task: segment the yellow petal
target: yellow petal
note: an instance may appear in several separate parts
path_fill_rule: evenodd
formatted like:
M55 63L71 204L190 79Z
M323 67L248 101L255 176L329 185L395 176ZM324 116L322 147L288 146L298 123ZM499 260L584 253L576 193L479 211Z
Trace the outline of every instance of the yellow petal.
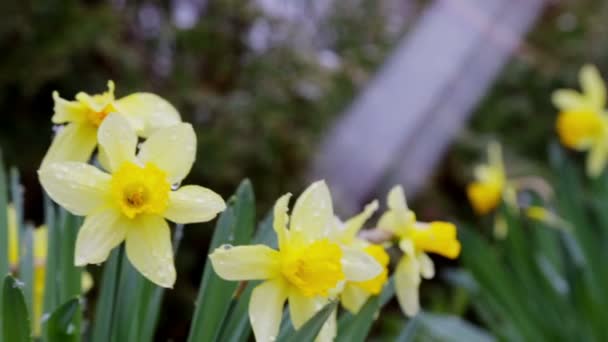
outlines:
M428 255L424 253L420 253L418 256L418 261L420 268L420 273L423 278L427 279L431 279L435 276L435 271L434 264L432 260Z
M605 85L597 68L593 65L586 65L581 68L579 76L581 85L584 95L588 101L593 107L601 110L604 106L606 101L606 90Z
M79 231L76 243L74 261L76 266L83 266L87 264L98 264L106 260L111 250L122 242L125 238L129 223L118 211L112 209L108 209L88 216Z
M139 153L139 157L143 163L151 162L169 174L171 183L178 183L182 181L189 172L195 159L196 151L196 136L191 124L181 123L170 127L159 129L148 138L142 145Z
M606 166L606 162L608 161L608 147L606 142L600 142L592 147L587 158L586 169L588 176L592 178L596 178L602 174Z
M108 163L107 167L111 170L116 170L125 162L133 162L135 158L135 154L137 143L137 136L134 130L126 119L119 114L109 114L103 121L98 131L98 138L99 144L103 151L105 160L104 163Z
M152 93L135 93L115 101L115 104L119 111L124 114L134 125L138 130L140 136L147 137L160 128L171 126L181 122L181 118L177 110L166 100Z
M289 200L292 194L288 193L279 198L275 204L274 208L273 217L273 227L277 237L279 249L282 249L285 244L288 232L287 231L287 227L289 219L288 210Z
M41 332L42 319L44 299L44 290L46 270L45 265L35 265L34 269L34 273L33 300L32 307L33 313L33 336L39 337Z
M578 92L573 90L567 89L561 89L554 92L552 97L552 101L555 106L561 111L579 110L588 106L584 97Z
M337 334L337 309L334 309L330 314L327 320L322 327L318 335L314 341L317 342L333 342Z
M126 250L128 258L134 267L145 277L154 283L162 287L172 288L176 279L176 273L173 258L173 253L170 229L167 223L162 217L154 215L140 215L135 220L131 220L130 225L127 230L126 243Z
M498 207L502 199L502 188L497 184L493 182L472 182L467 187L467 195L474 210L478 215L483 215L487 214Z
M342 268L346 279L350 281L364 281L372 279L379 275L382 272L383 268L373 257L363 251L353 248L343 248L342 264Z
M34 230L33 240L34 252L33 254L35 263L38 264L44 265L46 262L48 247L48 231L47 227L43 225L38 228Z
M331 194L325 182L323 181L317 181L309 186L299 197L295 204L291 219L290 230L300 233L306 238L310 240L321 237L326 230L329 229L333 221L333 211Z
M302 295L298 290L292 290L289 294L289 307L290 317L294 327L297 330L318 311L321 310L328 300L317 297L309 297Z
M374 278L361 282L354 282L353 284L365 291L369 294L376 295L380 294L387 280L388 276L388 271L387 267L390 259L383 246L371 244L364 248L364 252L373 257L382 267L382 272Z
M224 200L217 194L211 190L200 186L190 185L179 188L177 191L172 191L169 195L169 203L164 216L168 219L174 222L184 224L209 221L215 217L226 208Z
M410 317L416 315L420 309L418 289L419 291L420 277L419 266L416 258L405 255L400 261L394 274L396 295L401 308L406 315Z
M390 191L387 197L387 202L390 209L402 211L407 209L406 199L404 193L402 186L394 186Z
M594 111L586 110L579 110L575 111L569 111L561 112L558 117L556 123L556 130L563 145L570 148L580 150L586 150L600 139L605 133L605 120L601 115Z
M93 278L89 272L85 271L83 271L81 279L81 285L82 293L84 294L88 292L93 286L94 282L93 283Z
M418 223L415 228L410 233L411 238L417 250L436 253L453 260L459 256L461 249L461 245L457 238L457 229L455 225L448 222L436 221L428 224Z
M379 229L390 232L399 237L403 236L407 231L410 226L415 223L415 215L412 211L408 210L400 213L395 210L389 210L383 214L377 224Z
M54 114L51 121L56 124L61 124L71 122L76 122L80 123L86 120L87 110L86 106L78 102L68 101L60 97L58 92L54 91L52 96L54 101Z
M234 247L227 245L217 248L209 257L216 273L222 278L228 280L234 280L238 281L243 280L268 279L276 277L279 273L280 261L278 252L269 247L264 245L238 246Z
M341 295L341 303L343 307L349 311L354 314L358 313L361 308L366 302L371 294L362 288L351 283L347 283Z
M275 341L278 334L283 313L283 309L287 296L287 287L283 280L279 278L274 280L270 280L263 283L255 288L252 293L249 305L249 316L252 328L255 336L255 340L259 342L271 342Z
M65 126L54 138L41 164L41 168L55 162L75 161L82 162L87 162L90 158L97 144L96 129L91 125L84 123L72 123Z
M85 215L105 205L109 197L111 176L88 164L77 162L63 162L61 163L53 163L38 171L39 179L42 185L45 190L53 200L71 212L76 215Z
M7 209L8 232L8 236L9 246L8 244L9 252L9 266L14 267L18 266L19 260L19 234L17 221L16 212L13 206L9 205Z
M366 206L362 212L346 221L344 228L343 237L347 239L353 239L356 235L361 229L365 223L375 212L378 208L378 202L379 201L375 200Z

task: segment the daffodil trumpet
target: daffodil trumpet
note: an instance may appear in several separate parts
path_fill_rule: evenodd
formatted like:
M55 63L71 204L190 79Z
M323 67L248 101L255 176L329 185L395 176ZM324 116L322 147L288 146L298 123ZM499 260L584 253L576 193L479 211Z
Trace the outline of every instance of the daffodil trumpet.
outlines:
M70 161L87 162L91 157L97 145L97 132L103 121L112 113L121 115L130 122L140 137L148 137L157 129L170 126L182 122L179 113L170 103L155 94L142 92L129 95L116 100L114 93L115 86L113 81L108 81L108 90L100 94L90 95L84 92L79 92L75 97L75 101L69 101L60 97L58 92L53 92L54 108L54 113L51 120L55 125L62 125L52 142L42 162L42 167L46 166L53 162Z
M571 89L559 89L554 92L552 98L553 103L559 110L558 116L555 127L561 142L565 146L574 150L588 152L586 167L586 171L589 177L596 178L602 173L608 160L608 117L605 109L606 103L606 88L599 72L594 65L584 65L579 72L579 81L582 89L581 93Z
M429 279L434 278L435 270L433 262L427 253L434 253L452 259L458 258L461 250L461 245L457 238L457 230L455 225L448 222L438 221L427 223L417 221L415 213L407 207L406 200L402 187L396 186L389 192L387 200L388 209L381 217L378 223L378 227L391 233L397 238L399 247L403 255L398 263L394 274L396 295L401 308L407 316L415 316L420 309L418 289L422 278Z
M278 239L278 250L264 245L234 246L221 246L211 253L210 258L215 272L223 279L235 281L262 280L263 282L254 289L249 304L249 315L256 341L275 341L280 326L284 304L288 303L292 323L297 330L328 302L336 298L344 286L345 282L361 282L370 280L380 275L383 269L373 256L359 249L344 245L337 237L331 196L329 190L323 180L312 184L296 201L291 217L288 213L289 193L278 199L274 207L274 218L273 227ZM334 311L320 332L317 341L331 341L336 335L336 312Z
M83 162L55 162L47 164L38 171L41 184L51 198L73 214L86 217L77 237L74 262L78 266L103 263L111 251L125 240L127 257L136 269L151 281L162 287L172 287L176 279L169 226L166 220L181 224L209 221L226 208L223 199L213 191L199 186L190 185L177 187L190 171L196 155L196 137L191 124L181 123L155 130L139 148L136 130L124 116L113 113L104 118L97 132L97 140L106 157L107 172Z

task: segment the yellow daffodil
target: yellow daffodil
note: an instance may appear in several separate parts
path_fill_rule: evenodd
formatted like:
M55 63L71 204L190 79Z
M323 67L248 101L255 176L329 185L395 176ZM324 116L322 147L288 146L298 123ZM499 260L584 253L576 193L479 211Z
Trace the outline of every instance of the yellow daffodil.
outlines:
M292 323L297 330L319 310L336 296L345 281L364 281L375 278L383 269L371 256L357 249L345 247L331 238L335 229L331 195L326 185L322 180L311 185L296 201L289 225L288 206L290 194L283 195L274 205L274 229L278 239L278 251L265 245L243 246L222 246L209 255L215 272L222 278L235 281L262 280L265 281L254 289L249 306L249 315L256 341L275 341L280 325L284 303L288 301ZM336 334L336 313L334 312L325 324L316 341L332 341Z
M417 222L414 212L408 209L403 189L397 185L389 192L387 201L389 209L380 219L378 227L394 234L399 240L399 247L404 253L394 273L396 294L400 305L406 315L413 316L420 310L418 290L422 278L429 279L433 277L435 272L433 262L426 252L436 253L453 260L459 256L461 249L460 243L457 239L455 225L447 222L435 222L427 223Z
M488 148L488 164L477 166L474 171L475 181L469 184L467 188L467 195L476 213L483 215L488 213L498 207L503 197L507 183L500 145L496 143L491 143Z
M191 124L181 123L156 130L141 146L136 156L138 141L135 130L121 115L110 114L99 127L98 136L99 143L108 158L109 174L83 162L56 162L40 169L39 176L42 185L52 199L74 214L87 216L78 234L75 250L75 265L80 266L88 264L98 264L105 261L113 248L126 240L126 253L133 266L152 282L164 287L172 287L176 278L169 227L165 219L182 224L209 221L226 208L221 197L209 189L191 185L172 191L172 184L179 184L190 171L196 155L196 137Z
M556 124L556 129L562 143L566 147L580 151L589 151L586 167L589 177L598 177L604 169L608 158L608 118L605 113L606 97L606 90L605 85L596 67L592 65L584 65L579 74L579 81L582 88L582 93L569 89L561 89L554 92L552 100L554 104L560 111Z
M47 227L43 225L34 230L33 235L33 259L34 263L33 286L33 332L34 336L39 336L41 331L44 297L48 240L48 231ZM8 210L9 263L11 269L16 270L19 266L19 234L16 219L16 214L13 207L9 206ZM86 294L93 284L92 277L88 272L84 272L82 276L82 292Z
M335 221L336 228L333 231L332 239L349 248L357 249L367 254L375 259L377 263L382 266L382 272L374 278L364 281L349 281L345 282L344 287L340 294L341 305L352 313L357 313L369 298L370 296L380 294L388 277L388 264L390 260L388 255L382 245L374 244L356 236L366 222L378 208L378 202L374 201L366 206L364 211L342 223L337 217Z
M91 95L81 92L76 95L75 101L69 101L61 98L57 92L53 92L54 106L54 114L51 121L55 124L66 124L56 135L42 163L43 167L53 162L66 161L74 161L85 162L89 160L97 144L97 131L101 124L110 113L115 113L125 116L136 130L139 136L146 137L159 128L170 126L181 122L180 116L176 109L168 102L155 94L147 93L135 93L120 99L115 99L114 92L114 82L108 81L108 91L101 94Z

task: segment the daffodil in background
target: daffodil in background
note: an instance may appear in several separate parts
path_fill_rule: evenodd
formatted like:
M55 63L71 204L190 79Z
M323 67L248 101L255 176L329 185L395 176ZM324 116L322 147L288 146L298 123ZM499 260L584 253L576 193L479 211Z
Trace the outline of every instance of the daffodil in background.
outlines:
M74 101L69 101L61 98L57 92L53 92L54 106L54 114L51 121L55 124L64 125L58 132L44 158L42 163L43 167L53 162L66 161L74 161L85 162L89 160L97 145L97 131L101 124L110 113L116 113L124 116L136 130L138 135L142 137L147 137L159 128L170 126L182 122L179 113L169 102L152 93L135 93L119 99L115 99L114 92L115 84L109 80L107 91L101 94L92 95L82 92L77 94Z
M474 170L474 174L475 180L467 186L467 194L473 208L477 214L484 215L495 209L500 205L507 186L507 179L503 161L501 148L498 143L493 142L488 145L488 163L476 166Z
M33 235L33 258L34 264L33 273L33 332L34 336L39 336L41 331L45 285L48 239L48 231L47 227L43 225L34 230ZM18 272L19 262L20 261L19 234L15 210L12 206L8 206L8 227L9 249L9 266L13 272ZM84 272L82 276L82 282L81 287L84 294L93 286L93 281L91 276L88 272Z
M457 230L455 224L439 221L427 223L417 222L414 212L408 209L404 192L401 186L396 186L389 192L387 201L389 209L381 217L378 224L379 228L392 233L399 241L399 247L404 253L398 264L394 273L396 295L401 308L407 316L414 316L420 309L418 288L421 282L421 278L430 279L434 277L435 271L433 262L426 252L438 254L451 259L457 258L461 250L461 245L457 238Z
M275 340L279 330L285 302L288 301L291 319L294 326L297 330L329 301L336 298L345 282L352 281L358 282L372 279L381 274L382 268L373 257L357 248L349 248L330 238L335 228L332 200L329 190L323 180L312 184L296 201L291 218L288 214L289 193L283 196L275 203L273 227L278 239L278 251L264 245L242 246L221 246L209 256L215 271L222 278L235 281L262 280L265 281L254 289L249 305L249 316L256 340L266 342ZM317 341L332 341L336 334L336 315L335 310L320 331Z
M81 162L52 162L38 171L42 185L50 197L73 214L87 216L79 231L75 248L75 265L80 266L88 264L98 264L106 260L111 250L126 240L126 256L136 269L152 282L164 287L172 287L176 279L169 225L165 219L182 224L209 221L226 208L223 199L213 191L199 186L189 185L173 190L188 174L194 161L196 152L196 137L191 124L182 123L155 130L141 146L136 154L138 139L135 128L122 115L110 114L103 121L97 133L100 146L106 153L110 173L104 172L91 165Z
M383 246L379 244L374 244L357 236L367 220L371 217L378 207L378 202L374 201L366 206L364 211L344 222L336 217L335 222L336 227L333 231L332 240L337 241L345 247L357 249L373 257L382 267L382 272L374 278L364 281L349 281L345 282L344 287L340 294L341 305L352 313L357 313L369 298L370 296L379 295L388 279L388 264L390 259Z
M554 105L560 110L556 124L556 129L563 146L580 151L588 151L586 167L588 176L594 178L600 175L605 168L608 157L608 119L605 112L606 100L606 88L599 72L594 65L586 65L581 68L579 75L579 81L582 88L582 93L571 89L561 89L554 92L552 98Z

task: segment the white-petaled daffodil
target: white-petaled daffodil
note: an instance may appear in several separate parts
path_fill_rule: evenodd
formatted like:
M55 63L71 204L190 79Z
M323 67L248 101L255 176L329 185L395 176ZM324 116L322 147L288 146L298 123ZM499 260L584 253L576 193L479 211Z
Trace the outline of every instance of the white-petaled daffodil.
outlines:
M142 92L129 95L119 99L115 99L114 92L114 82L108 81L108 91L101 94L92 95L82 92L77 94L74 101L69 101L61 98L57 92L53 92L54 106L54 114L51 120L54 124L65 125L56 135L42 162L42 167L54 162L69 161L87 162L97 146L97 132L101 124L110 113L116 113L124 116L135 129L140 137L148 137L151 133L160 128L169 126L182 122L179 113L170 103L155 94Z
M359 250L345 247L338 242L331 239L335 226L331 195L324 181L319 181L312 184L296 201L291 217L287 214L290 194L283 195L274 205L274 229L278 239L278 250L264 245L242 246L222 246L209 255L215 272L222 278L235 281L262 280L265 281L254 289L249 305L249 315L256 340L266 342L275 340L280 326L284 304L288 301L292 323L297 330L329 301L335 299L345 281L364 281L372 279L381 273L382 267L369 255ZM336 334L336 314L334 311L317 337L317 341L332 341Z
M401 308L407 316L414 316L420 309L418 288L422 278L429 279L433 277L435 272L433 262L426 252L436 253L451 259L457 258L461 250L461 245L457 238L456 226L451 223L438 221L427 223L417 222L414 212L408 209L402 186L396 186L389 192L387 201L389 210L382 215L378 224L379 228L390 232L399 239L399 246L404 254L398 264L394 274L396 295Z
M39 179L50 197L73 214L87 216L78 234L75 250L75 265L80 266L88 264L98 264L106 260L111 250L125 240L127 256L135 268L152 282L164 287L172 287L176 279L169 226L165 219L182 224L209 221L226 208L222 198L211 190L199 186L189 185L172 191L172 184L179 184L189 172L195 159L196 147L196 137L191 124L183 123L155 130L141 146L136 156L138 141L135 130L123 116L111 113L99 127L98 138L100 147L106 152L109 174L83 162L56 162L39 169Z
M605 112L606 100L606 88L599 72L594 65L586 65L581 68L579 75L579 81L582 88L582 92L569 89L560 89L554 92L552 98L554 105L560 110L556 123L556 129L563 146L580 151L588 151L586 167L588 176L595 178L601 174L605 167L608 160L608 117Z

